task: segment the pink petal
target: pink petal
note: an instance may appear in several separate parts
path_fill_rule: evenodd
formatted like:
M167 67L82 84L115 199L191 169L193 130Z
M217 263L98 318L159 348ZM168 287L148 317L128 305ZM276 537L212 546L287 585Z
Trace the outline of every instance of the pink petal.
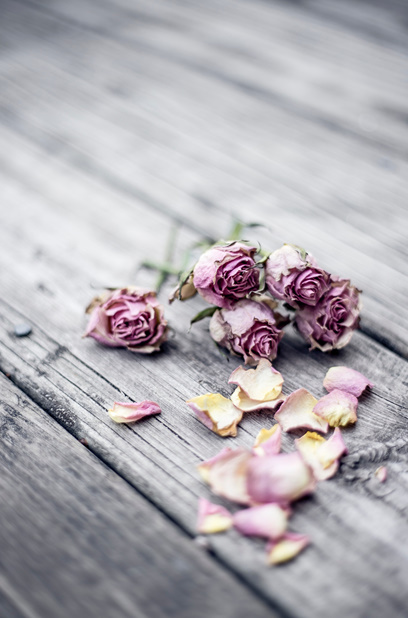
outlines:
M337 472L340 458L347 453L347 449L345 445L339 428L336 428L331 437L327 440L318 434L313 432L307 432L302 438L295 440L296 446L306 462L312 469L316 480L322 481L332 477Z
M387 478L387 468L384 466L380 466L375 472L375 476L377 477L380 482L385 482Z
M321 398L313 409L313 413L327 421L331 427L345 426L357 422L357 411L358 401L356 397L350 393L335 389L325 396Z
M248 472L247 487L249 496L254 504L270 503L272 502L284 505L314 491L316 483L311 470L298 452L287 454L282 454L260 457L253 457L248 464Z
M257 455L263 456L266 455L275 455L280 452L281 444L281 435L282 431L279 424L276 424L268 430L264 428L260 430L255 441L253 448L253 452Z
M191 399L186 402L195 413L199 419L203 423L214 432L223 437L237 435L237 425L241 420L243 415L242 411L235 407L231 400L226 398L219 394L210 393L205 395L199 396Z
M256 369L245 369L241 366L236 369L230 376L229 383L239 386L249 399L256 401L270 401L276 399L281 393L283 381L282 375L272 367L272 364L266 359L261 359Z
M250 412L260 410L274 410L280 406L286 398L284 395L270 401L258 401L250 399L242 389L238 386L231 396L231 400L236 407L244 412Z
M115 402L112 408L108 410L111 419L117 423L128 423L137 421L147 416L155 415L161 413L161 410L158 404L152 401L143 401L139 403L127 403Z
M288 517L288 512L277 504L268 504L246 509L239 511L233 515L233 525L241 534L249 536L258 536L273 539L278 539L283 535L286 529Z
M227 530L232 526L233 520L232 516L227 509L219 505L214 504L203 498L200 498L199 503L197 526L197 532L204 534L208 534L220 532Z
M300 388L289 395L275 415L275 419L279 422L284 431L289 431L304 428L317 431L324 433L328 432L328 423L312 412L318 400L305 389Z
M216 462L223 458L233 451L228 447L224 447L218 454L211 458L203 462L197 466L197 468L202 479L207 483L209 482L209 471L214 464Z
M327 391L332 392L335 388L353 395L358 398L367 387L373 388L373 384L363 375L358 371L342 366L336 366L329 369L324 379L323 384Z
M267 546L268 560L268 564L273 565L287 562L295 557L311 542L308 536L289 532L284 535L283 538L275 542L269 542Z
M214 463L209 470L208 478L208 482L213 492L218 495L240 504L250 504L250 499L247 489L247 481L248 465L252 457L251 453L245 449L236 449L223 457Z

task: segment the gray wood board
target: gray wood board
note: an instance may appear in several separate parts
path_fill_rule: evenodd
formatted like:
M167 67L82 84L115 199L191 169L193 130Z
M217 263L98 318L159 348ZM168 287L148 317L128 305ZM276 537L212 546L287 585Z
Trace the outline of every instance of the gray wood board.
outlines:
M18 48L5 56L3 122L42 150L85 171L124 195L142 198L154 208L171 213L192 227L213 235L227 229L231 215L265 221L273 233L258 232L258 238L270 247L289 240L310 248L326 268L350 277L366 292L365 330L405 356L408 351L408 318L404 309L408 286L406 263L406 163L386 156L379 148L366 146L358 137L336 134L314 122L299 118L288 109L280 110L237 91L229 84L220 83L177 64L168 66L166 56L148 59L130 44L141 36L139 27L112 41L105 34L86 30L13 2L6 12L6 31L15 43L20 37L32 41L29 57ZM384 90L384 81L379 75L373 83L380 92ZM3 167L11 173L16 160L13 156L11 165L6 156ZM363 57L371 60L371 51L361 43ZM385 55L383 63L389 68L395 61ZM372 99L366 94L362 110ZM13 139L5 129L2 139ZM97 18L92 11L83 20ZM181 38L189 33L185 26ZM25 147L17 142L17 151Z
M222 440L212 434L194 418L183 402L189 397L210 390L228 395L227 378L238 361L228 363L218 355L202 324L187 335L188 320L202 305L198 298L189 304L174 304L167 312L178 336L168 344L166 354L146 359L117 350L106 350L91 341L81 341L79 336L84 324L83 309L92 294L88 281L114 280L122 267L129 277L135 261L148 254L151 237L146 231L156 229L158 246L162 248L167 230L167 220L134 201L128 220L123 218L129 204L118 201L116 215L110 219L109 233L103 222L103 205L110 197L76 174L78 197L55 201L47 219L40 218L45 195L29 198L35 208L22 226L17 205L24 202L24 193L10 189L8 196L15 211L1 231L0 256L9 267L1 272L2 290L10 305L2 304L1 370L11 374L15 382L78 438L87 438L93 451L193 535L198 497L209 493L196 476L194 465L214 454L225 444L250 446L260 428L271 421L264 415L248 415L237 439ZM405 397L401 384L407 381L407 363L358 332L351 346L334 357L308 353L302 341L288 334L276 365L285 375L287 392L305 385L318 395L323 394L322 379L328 366L342 362L364 372L376 383L376 391L362 402L358 426L345 434L350 453L338 478L320 486L315 498L301 503L295 510L294 529L310 533L315 545L296 561L282 569L270 571L265 567L263 544L240 538L232 533L209 541L220 559L266 597L298 616L320 615L328 604L336 606L333 616L348 612L398 615L400 604L406 600L403 582L407 569L403 540L406 534L406 420ZM163 407L163 416L133 428L113 426L105 412L114 399L156 399ZM33 336L22 341L9 337L13 325L25 318L34 324ZM390 480L382 487L373 476L377 466L388 461ZM323 563L326 576L338 584L323 592L320 572ZM38 217L43 221L34 236L29 233ZM292 438L286 438L285 449L293 449ZM132 220L143 222L129 231ZM368 559L373 570L364 569ZM65 170L67 182L72 172ZM14 264L7 258L13 252ZM85 199L92 189L92 200Z
M169 520L101 462L3 376L1 376L0 427L1 544L0 567L0 607L4 608L3 617L52 618L83 616L111 618L122 617L159 617L252 616L263 617L276 615L188 538Z

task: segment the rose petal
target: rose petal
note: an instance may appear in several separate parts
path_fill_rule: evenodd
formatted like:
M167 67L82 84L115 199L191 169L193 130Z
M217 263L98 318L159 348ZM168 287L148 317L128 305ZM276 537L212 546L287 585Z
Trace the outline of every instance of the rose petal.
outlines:
M343 440L340 429L336 428L332 436L327 440L315 432L308 432L299 439L295 440L296 446L306 462L312 469L316 480L322 481L332 477L338 470L339 461L340 457L348 452Z
M373 388L373 384L363 375L358 371L342 366L338 366L334 367L331 367L326 374L322 385L330 392L336 389L347 392L357 397L359 397L367 387Z
M256 438L253 448L253 452L257 455L263 456L266 455L275 455L280 452L281 444L281 428L279 424L276 424L269 429L269 430L265 428L261 429Z
M248 465L252 457L251 452L244 449L236 449L215 462L209 469L208 481L211 488L214 493L240 504L250 504L250 499L247 489L247 481Z
M254 456L248 463L248 470L247 487L249 496L254 504L269 503L273 502L286 505L292 501L312 492L315 488L316 484L312 471L297 451L292 453L260 457Z
M268 557L267 558L269 566L286 562L294 558L310 543L310 539L306 535L302 535L294 533L286 533L280 541L268 543L267 548Z
M231 400L227 399L221 395L212 393L199 396L191 399L186 402L204 424L217 434L223 437L237 435L237 425L241 420L243 415L242 411L235 407Z
M108 410L111 419L117 423L128 423L137 421L147 416L153 415L162 413L158 404L152 401L143 401L139 403L127 403L115 402L112 408Z
M318 401L313 410L313 413L327 421L331 427L345 426L356 422L357 418L356 409L357 411L358 401L356 397L350 393L335 389Z
M197 532L204 534L210 534L220 532L227 530L232 526L233 520L232 516L227 509L219 505L214 504L203 498L200 498L199 503L197 525Z
M273 539L281 538L287 528L288 511L282 508L277 504L267 504L246 509L239 511L233 515L233 525L241 534L249 536L258 536Z
M375 476L377 477L380 482L385 482L385 481L387 478L387 468L384 466L380 466L375 472Z
M223 458L227 455L232 452L232 449L228 447L224 447L218 454L211 458L201 463L197 467L198 471L202 479L207 483L209 482L209 472L214 463Z
M239 386L249 399L257 401L270 401L276 399L281 393L283 381L282 375L272 367L272 364L266 359L261 359L256 369L245 369L241 366L236 369L230 376L229 383Z
M273 400L269 401L258 401L250 399L241 388L239 385L231 395L231 400L235 406L244 412L250 412L260 410L274 410L279 407L282 402L287 398L283 395Z
M328 431L328 423L312 412L318 400L305 389L300 388L289 395L275 415L275 419L279 422L284 431L289 431L302 428L318 431L325 433Z

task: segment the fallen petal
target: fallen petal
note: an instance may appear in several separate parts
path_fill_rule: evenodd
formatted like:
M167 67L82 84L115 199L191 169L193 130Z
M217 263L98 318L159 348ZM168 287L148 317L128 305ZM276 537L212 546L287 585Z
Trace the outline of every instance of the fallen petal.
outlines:
M232 526L233 520L232 516L227 509L219 505L214 504L203 498L200 498L199 503L197 525L197 532L204 534L210 534L220 532L227 530Z
M310 543L310 539L306 535L302 535L294 533L286 533L282 539L276 542L272 542L268 543L267 548L268 557L267 558L269 565L274 565L286 562L297 556Z
M273 400L269 401L259 401L253 400L238 386L231 396L231 400L236 407L244 412L250 412L260 410L262 409L267 410L274 410L278 407L285 401L286 397L283 395Z
M108 410L111 419L117 423L128 423L135 422L147 416L160 414L161 410L158 404L152 401L143 401L139 403L127 403L115 402L112 408Z
M343 441L340 429L336 428L332 436L327 440L315 432L308 432L299 439L295 440L296 446L305 461L312 468L316 481L322 481L332 477L338 471L339 459L348 451Z
M249 536L257 536L272 539L278 539L284 534L287 526L288 515L288 511L282 508L277 504L267 504L246 509L239 511L233 515L233 525L241 534Z
M284 505L314 491L316 484L311 468L305 462L299 452L294 452L287 454L270 455L262 457L253 457L248 463L247 491L253 504L272 503L277 503Z
M346 426L355 423L357 420L357 412L358 400L353 394L337 389L335 389L325 396L321 398L313 409L313 413L327 421L331 427Z
M322 385L330 392L336 389L347 392L357 397L359 397L367 387L373 388L373 385L364 375L357 371L343 366L339 366L335 367L331 367L326 374Z
M237 435L237 426L242 418L243 412L234 406L231 400L226 398L219 394L214 394L210 394L202 395L191 399L186 402L204 424L214 432L223 437Z
M387 468L384 466L380 466L375 472L375 476L377 477L380 482L385 482L387 478Z
M210 467L208 477L208 482L213 492L218 495L240 504L249 505L251 500L248 494L247 485L248 464L252 458L251 452L241 448L232 451L217 461Z
M239 386L249 399L256 401L270 401L276 399L280 394L282 389L283 379L281 374L273 368L269 360L261 358L256 369L245 369L241 366L236 369L230 376L229 383Z
M289 395L276 413L275 418L279 423L284 431L289 431L304 428L317 431L324 433L328 432L328 423L323 419L312 412L318 401L315 397L304 388L300 388Z
M224 447L218 454L211 458L201 463L197 467L198 471L202 479L207 483L209 482L209 471L214 464L216 462L223 458L227 455L232 452L232 449L228 447Z
M276 424L269 429L269 430L265 428L261 429L256 438L253 448L253 452L257 455L263 456L266 455L274 455L280 453L281 443L281 434L282 430L279 424Z

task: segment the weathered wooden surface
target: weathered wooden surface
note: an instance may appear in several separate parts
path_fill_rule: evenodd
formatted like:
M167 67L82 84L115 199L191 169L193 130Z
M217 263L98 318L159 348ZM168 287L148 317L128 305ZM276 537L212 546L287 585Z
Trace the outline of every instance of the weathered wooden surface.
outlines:
M99 2L2 2L0 134L4 146L0 155L2 197L0 237L0 369L45 412L35 409L48 428L46 412L66 430L54 429L66 453L73 448L71 435L88 439L90 450L116 474L129 503L136 499L148 513L158 507L174 524L152 515L173 531L161 540L170 554L182 532L194 536L197 498L208 495L193 466L225 445L248 445L268 419L264 414L247 415L236 440L217 438L193 418L183 401L208 390L230 394L226 379L238 361L226 362L215 350L202 323L187 334L189 318L202 306L199 299L166 310L176 333L161 356L143 358L79 339L85 324L83 309L98 286L153 281L138 265L143 258L162 258L170 229L178 224L177 256L204 233L214 237L227 234L233 213L247 221L264 219L270 229L255 232L264 245L272 247L286 239L308 246L324 266L352 278L365 292L364 332L356 334L350 347L333 357L309 352L293 333L286 336L276 365L284 374L287 392L304 385L320 396L326 368L340 362L365 372L376 384L374 392L361 399L359 423L344 435L350 452L336 478L320 486L315 496L296 506L293 529L310 534L314 543L297 561L274 571L265 567L263 545L231 533L209 539L214 555L200 558L184 537L180 553L198 564L192 597L200 605L199 586L211 560L215 574L226 571L218 592L208 588L220 610L201 607L196 616L236 613L254 598L250 613L274 611L291 616L353 616L364 617L402 616L407 603L408 413L406 409L408 326L405 303L408 286L406 262L406 58L403 4L366 11L363 3L309 2L303 5L253 2ZM105 413L113 399L156 399L163 407L163 415L131 428L114 426ZM3 601L25 616L35 611L34 598L21 591ZM12 334L13 325L24 320L34 324L31 337L17 340ZM140 590L130 595L127 579L117 585L129 601L136 613ZM111 566L111 573L133 568L129 552ZM389 467L389 480L381 486L372 474L381 463ZM79 547L93 532L84 525L74 540ZM11 586L12 574L2 571L1 590ZM22 545L31 532L22 525L17 529ZM230 573L240 578L242 592L236 595ZM102 485L94 503L98 509L106 488ZM92 568L102 567L97 545ZM113 585L106 580L106 594L116 598ZM110 505L107 518L123 516ZM284 449L293 448L293 438L285 436ZM272 607L262 610L253 594ZM33 576L19 564L19 577ZM48 468L41 478L56 482ZM130 537L111 539L112 548ZM167 585L158 565L157 582ZM77 603L88 602L77 588ZM84 458L82 446L73 449Z

